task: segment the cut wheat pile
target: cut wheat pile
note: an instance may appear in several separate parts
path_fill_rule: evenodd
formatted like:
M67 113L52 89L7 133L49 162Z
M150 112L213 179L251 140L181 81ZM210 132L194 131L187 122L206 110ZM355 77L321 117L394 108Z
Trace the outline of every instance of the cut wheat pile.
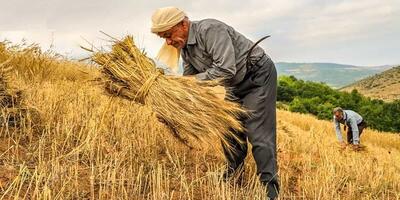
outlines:
M27 108L25 108L22 102L22 91L14 89L9 83L11 78L11 72L12 68L9 64L10 58L6 61L0 63L0 108L1 112L0 115L0 127L10 126L15 127L13 126L18 126L21 120L26 117L27 113Z
M245 111L236 104L217 98L216 94L210 89L204 86L204 84L192 79L181 77L176 77L164 75L156 66L154 62L145 55L135 44L132 36L128 36L121 40L113 40L111 51L102 51L94 52L92 60L99 65L104 76L107 91L115 95L121 96L145 105L151 106L159 118L167 124L175 135L186 143L190 139L195 139L205 142L209 139L220 138L227 146L226 135L233 136L233 131L242 131L243 127L237 118L245 114Z

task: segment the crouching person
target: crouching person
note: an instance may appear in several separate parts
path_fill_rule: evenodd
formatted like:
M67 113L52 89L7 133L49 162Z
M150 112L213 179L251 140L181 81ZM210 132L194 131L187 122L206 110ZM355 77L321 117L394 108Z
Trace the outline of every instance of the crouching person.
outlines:
M337 107L333 109L333 121L336 132L337 137L342 146L346 145L344 141L343 140L340 127L340 123L344 125L345 132L347 128L347 143L351 145L357 151L360 147L360 137L364 129L367 125L364 121L361 115L351 110L344 110L339 107Z

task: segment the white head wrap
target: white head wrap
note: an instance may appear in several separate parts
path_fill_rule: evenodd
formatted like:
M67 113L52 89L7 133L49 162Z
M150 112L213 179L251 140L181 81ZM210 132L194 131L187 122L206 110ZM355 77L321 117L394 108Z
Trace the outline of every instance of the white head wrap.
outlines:
M153 33L157 33L169 30L171 28L180 22L185 18L186 14L181 10L175 7L163 7L165 8L160 8L156 10L152 16L152 23L151 32Z
M181 10L175 7L163 7L165 8L160 8L156 10L152 16L152 22L151 33L157 33L167 31L180 22L186 17L186 14ZM176 72L178 68L178 63L180 54L180 50L166 43L165 42L159 51L156 58L168 66L172 69L172 71Z

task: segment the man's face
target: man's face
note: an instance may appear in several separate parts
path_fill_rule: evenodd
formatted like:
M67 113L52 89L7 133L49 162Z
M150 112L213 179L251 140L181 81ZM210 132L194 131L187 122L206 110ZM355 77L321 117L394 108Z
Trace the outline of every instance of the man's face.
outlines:
M338 120L342 120L343 118L343 113L338 111L334 113L336 119Z
M174 46L174 47L179 49L183 48L186 44L188 36L188 33L189 31L187 22L183 22L185 21L181 22L170 29L166 31L157 33L158 36L165 39L167 44L170 45Z

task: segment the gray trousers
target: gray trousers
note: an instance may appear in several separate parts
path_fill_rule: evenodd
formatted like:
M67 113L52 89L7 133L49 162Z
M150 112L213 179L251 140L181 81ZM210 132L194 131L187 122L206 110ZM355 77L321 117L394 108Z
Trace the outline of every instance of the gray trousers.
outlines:
M353 138L352 127L348 125L347 130L347 140L348 144L353 144ZM361 135L363 132L363 131L367 126L366 122L363 120L360 124L356 125L358 126L359 133L359 137L361 137Z
M238 85L233 87L232 94L236 97L235 101L239 103L248 110L250 111L250 116L241 118L246 129L246 133L237 133L237 135L245 144L240 144L236 139L229 138L230 143L234 148L234 152L229 151L227 147L223 148L230 168L235 170L242 165L247 154L247 139L252 145L252 151L257 167L257 173L260 177L260 181L276 188L279 189L277 170L276 137L276 106L277 84L277 73L273 61L265 55L254 65L249 68L247 74L242 82Z

